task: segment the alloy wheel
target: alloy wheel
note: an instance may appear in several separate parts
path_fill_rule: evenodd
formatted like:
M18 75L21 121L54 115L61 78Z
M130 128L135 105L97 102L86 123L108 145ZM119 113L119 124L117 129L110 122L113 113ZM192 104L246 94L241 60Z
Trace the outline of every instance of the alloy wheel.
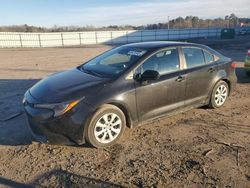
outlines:
M227 98L228 94L227 87L224 85L219 85L219 86L216 91L215 93L215 97L214 99L217 106L222 106L225 102Z
M97 141L103 144L106 144L111 142L116 139L119 135L121 131L122 126L122 122L120 117L117 114L113 113L106 113L108 114L104 114L97 122L94 129L94 135Z

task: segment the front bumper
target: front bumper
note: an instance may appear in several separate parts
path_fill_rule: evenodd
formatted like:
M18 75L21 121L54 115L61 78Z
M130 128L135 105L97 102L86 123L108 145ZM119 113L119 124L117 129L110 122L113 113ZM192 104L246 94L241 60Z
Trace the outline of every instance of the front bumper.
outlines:
M66 145L81 145L85 143L84 132L84 128L87 123L89 117L93 110L85 103L81 102L75 107L60 117L56 118L53 117L53 111L46 109L42 109L34 108L32 104L36 101L28 92L25 95L26 103L24 106L25 111L27 115L29 124L30 130L35 139L40 142L44 143Z
M39 123L33 120L32 118L28 117L28 120L31 134L32 134L36 141L43 143L53 144L68 145L73 145L76 143L72 141L67 137L59 133L54 132L47 128L48 127L44 124Z

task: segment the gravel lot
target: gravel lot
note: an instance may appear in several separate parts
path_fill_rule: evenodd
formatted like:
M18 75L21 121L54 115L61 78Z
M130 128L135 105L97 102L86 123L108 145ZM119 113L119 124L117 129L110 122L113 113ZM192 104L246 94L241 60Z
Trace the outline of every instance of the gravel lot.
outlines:
M205 108L196 109L174 116L158 120L133 129L127 129L125 134L118 144L106 149L96 149L85 146L81 147L46 145L33 142L28 130L25 116L23 112L21 102L24 92L40 79L57 71L64 70L80 64L86 60L110 48L110 46L92 46L68 48L22 49L0 49L0 186L27 187L142 187L250 187L250 78L246 76L242 68L242 62L248 48L250 49L250 38L238 39L240 40L222 41L199 41L207 44L217 49L228 56L238 60L237 72L238 80L237 88L223 108L213 110Z

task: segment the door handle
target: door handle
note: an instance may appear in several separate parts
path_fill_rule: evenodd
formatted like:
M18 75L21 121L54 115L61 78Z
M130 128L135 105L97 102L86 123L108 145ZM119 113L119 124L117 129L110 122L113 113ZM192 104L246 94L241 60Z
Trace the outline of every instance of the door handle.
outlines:
M179 76L176 80L177 82L181 82L185 80L185 76Z
M215 68L214 67L210 67L208 70L208 72L212 72L211 73L215 71Z

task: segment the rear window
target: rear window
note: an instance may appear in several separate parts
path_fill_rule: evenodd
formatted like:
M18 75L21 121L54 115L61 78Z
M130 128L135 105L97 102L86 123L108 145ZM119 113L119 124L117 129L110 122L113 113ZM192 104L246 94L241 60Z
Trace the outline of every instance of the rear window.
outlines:
M206 63L211 63L215 61L214 55L213 55L206 51L204 51L204 55L206 60Z
M187 67L188 68L190 68L198 66L205 65L206 63L205 64L205 59L203 54L203 50L199 48L183 48L183 52L185 56Z

